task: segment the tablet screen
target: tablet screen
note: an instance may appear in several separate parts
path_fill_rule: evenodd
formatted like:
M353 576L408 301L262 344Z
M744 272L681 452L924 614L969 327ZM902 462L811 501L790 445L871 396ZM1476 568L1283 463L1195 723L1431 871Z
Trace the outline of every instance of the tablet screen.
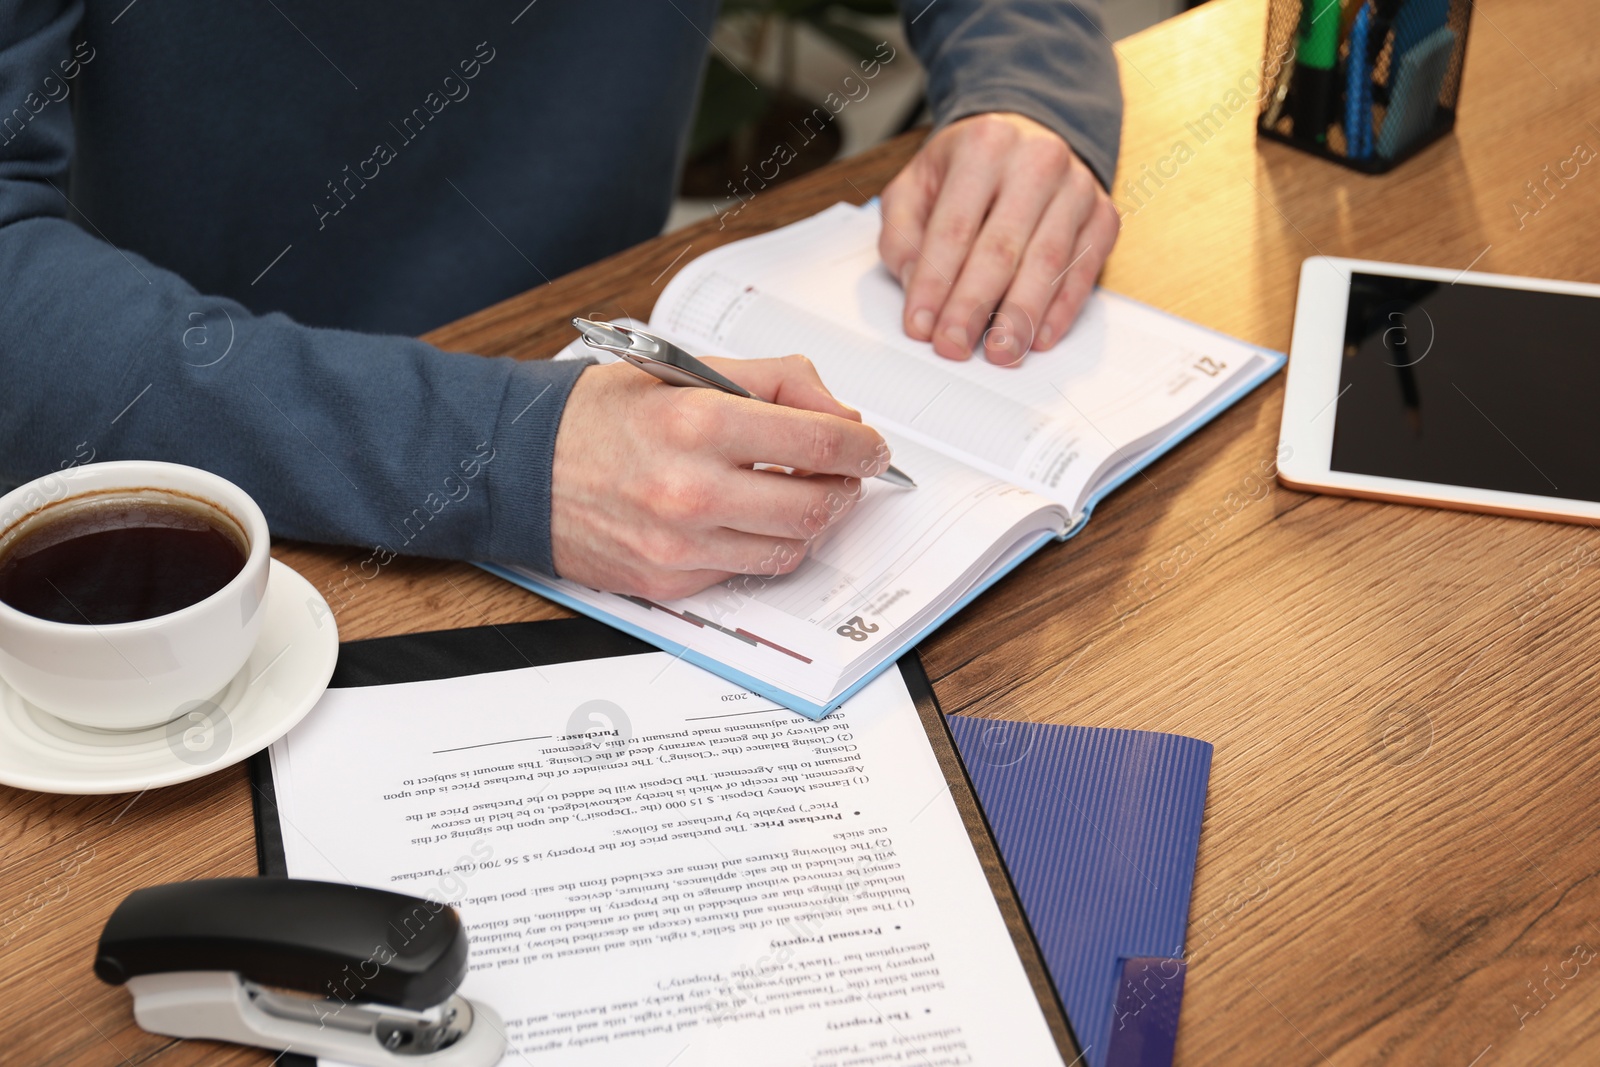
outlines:
M1600 298L1355 273L1352 277L1330 467L1342 472L1600 502Z

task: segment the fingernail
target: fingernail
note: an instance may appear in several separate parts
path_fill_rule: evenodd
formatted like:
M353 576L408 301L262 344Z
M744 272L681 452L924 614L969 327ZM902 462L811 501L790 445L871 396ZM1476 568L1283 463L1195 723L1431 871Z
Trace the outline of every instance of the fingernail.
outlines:
M914 312L912 316L912 329L918 336L925 337L931 333L934 320L933 312L929 309L923 308Z
M959 326L950 326L945 332L946 338L961 349L964 354L970 354L971 343L965 330Z
M1047 349L1054 343L1053 330L1048 324L1040 327L1035 339L1034 346L1035 350L1042 350Z

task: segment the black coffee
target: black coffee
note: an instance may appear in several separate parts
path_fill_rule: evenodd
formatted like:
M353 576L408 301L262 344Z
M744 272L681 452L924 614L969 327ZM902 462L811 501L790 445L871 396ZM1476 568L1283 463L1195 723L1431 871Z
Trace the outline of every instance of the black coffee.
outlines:
M164 494L121 491L85 497L50 506L18 526L0 545L0 601L30 615L55 622L104 625L148 619L184 608L217 592L242 570L247 557L243 537L229 519L207 504Z

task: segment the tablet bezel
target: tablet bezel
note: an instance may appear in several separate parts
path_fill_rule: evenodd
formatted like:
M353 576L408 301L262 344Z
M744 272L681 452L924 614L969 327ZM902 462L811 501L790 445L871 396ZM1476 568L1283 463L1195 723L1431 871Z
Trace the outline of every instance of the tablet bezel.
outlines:
M1278 479L1287 488L1377 500L1565 522L1600 523L1600 503L1346 472L1330 467L1351 275L1356 273L1575 295L1600 298L1600 285L1407 265L1338 257L1314 256L1302 263L1280 429Z

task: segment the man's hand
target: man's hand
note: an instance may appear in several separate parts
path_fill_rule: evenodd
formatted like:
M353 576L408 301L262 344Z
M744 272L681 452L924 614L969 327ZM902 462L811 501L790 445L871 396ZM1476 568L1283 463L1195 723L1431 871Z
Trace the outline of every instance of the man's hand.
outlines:
M557 434L552 487L552 544L557 574L593 588L660 599L683 597L736 574L779 575L798 567L813 539L861 498L861 478L878 475L889 464L889 449L877 432L861 424L859 413L834 400L804 356L752 361L708 359L711 365L772 405L705 389L671 387L622 362L583 370L570 396ZM758 463L796 468L807 476L751 469Z
M884 224L880 238L881 258L906 289L904 327L909 337L933 342L935 350L946 358L966 360L981 337L990 362L1017 365L1028 351L1049 348L1064 336L1087 298L1117 236L1119 220L1112 203L1091 172L1060 136L1037 122L1015 113L988 113L959 120L932 136L882 194Z

